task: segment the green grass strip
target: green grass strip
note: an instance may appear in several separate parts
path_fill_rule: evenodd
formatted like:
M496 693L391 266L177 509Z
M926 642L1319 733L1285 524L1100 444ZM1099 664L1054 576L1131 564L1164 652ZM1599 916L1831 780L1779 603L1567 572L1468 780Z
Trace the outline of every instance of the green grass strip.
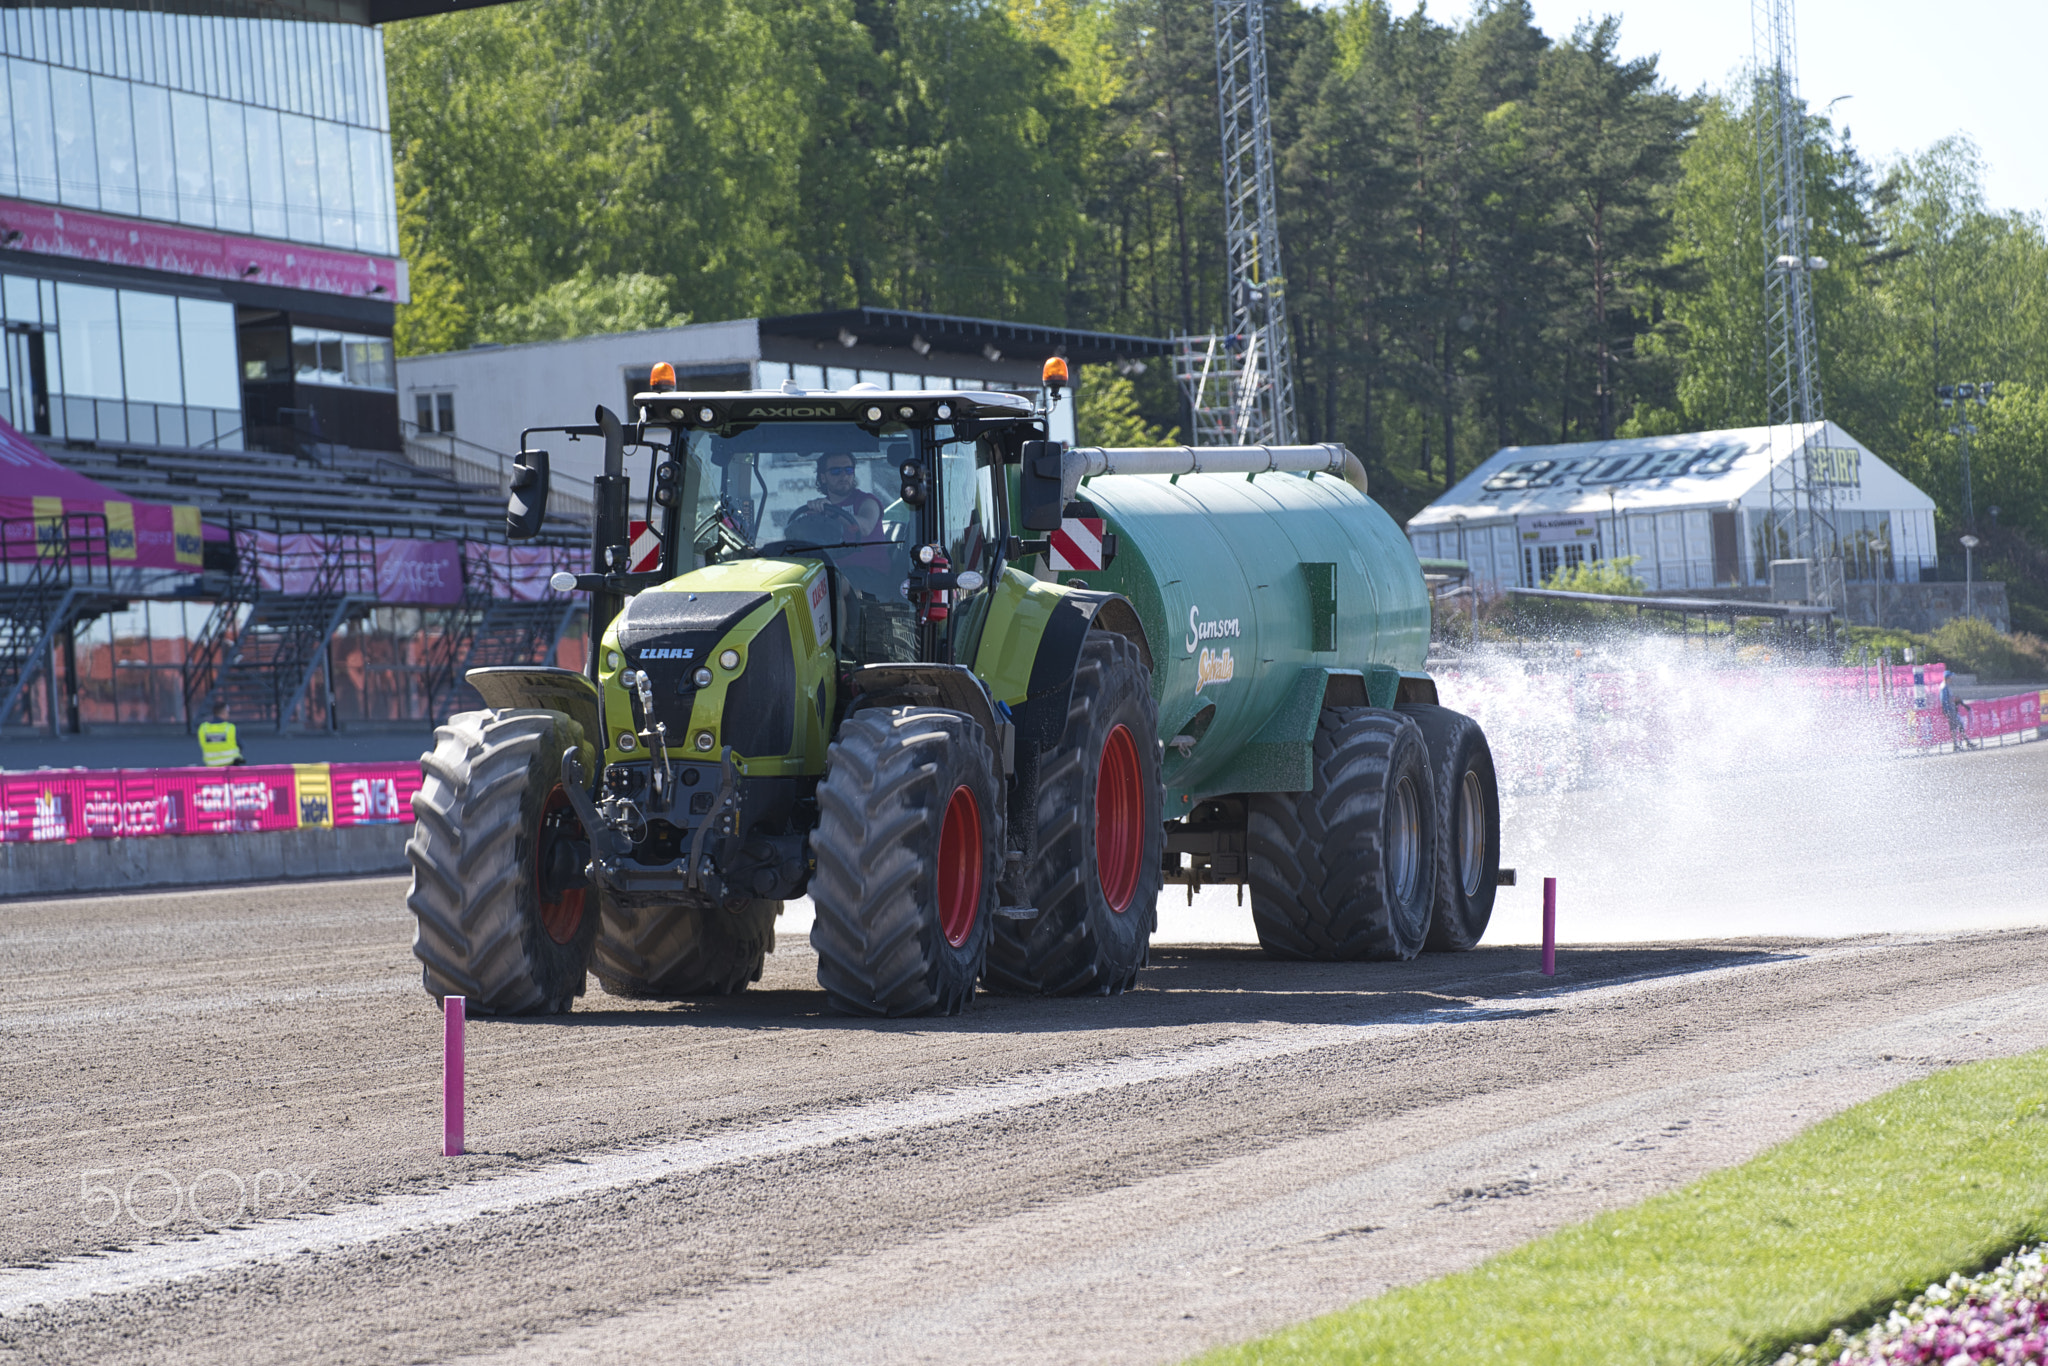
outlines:
M2048 1051L1949 1069L1856 1106L1747 1162L1631 1208L1575 1225L1453 1276L1388 1293L1258 1341L1205 1356L1207 1366L1308 1362L1489 1363L1572 1366L1769 1362L1790 1346L1819 1339L1839 1323L1854 1329L1954 1271L1979 1271L2019 1244L2048 1235Z

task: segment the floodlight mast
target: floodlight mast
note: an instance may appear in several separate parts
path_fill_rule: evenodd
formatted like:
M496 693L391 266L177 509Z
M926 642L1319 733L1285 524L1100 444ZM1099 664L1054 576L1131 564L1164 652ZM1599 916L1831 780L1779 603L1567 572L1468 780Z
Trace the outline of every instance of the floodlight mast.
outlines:
M1296 411L1279 239L1265 47L1265 0L1214 0L1227 258L1231 316L1227 335L1180 337L1175 358L1177 377L1190 400L1195 445L1293 445L1296 440Z
M1843 606L1842 565L1835 531L1835 481L1843 476L1832 461L1815 458L1806 448L1821 437L1815 426L1824 420L1811 285L1812 272L1826 268L1826 259L1809 255L1805 175L1806 114L1797 92L1794 0L1752 0L1754 88L1765 266L1765 337L1768 422L1772 428L1771 527L1767 534L1768 558L1807 559L1813 564L1813 601L1822 606Z

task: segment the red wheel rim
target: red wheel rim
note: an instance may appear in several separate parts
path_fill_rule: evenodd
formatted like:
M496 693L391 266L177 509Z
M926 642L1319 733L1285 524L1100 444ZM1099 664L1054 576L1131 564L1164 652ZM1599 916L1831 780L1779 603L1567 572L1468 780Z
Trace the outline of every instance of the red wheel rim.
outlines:
M949 944L956 948L964 946L972 933L980 909L984 860L983 828L978 803L970 789L964 785L955 788L947 804L940 839L937 888L942 932Z
M544 804L534 842L534 883L543 929L554 943L565 945L574 940L584 915L587 888L566 889L551 901L546 895L542 859L552 842L551 836L561 838L581 829L562 786L557 783ZM566 820L557 820L558 814L568 812Z
M1106 738L1099 767L1096 800L1096 845L1098 876L1103 896L1112 910L1120 914L1129 907L1139 882L1143 844L1144 800L1136 743L1128 729L1119 723Z

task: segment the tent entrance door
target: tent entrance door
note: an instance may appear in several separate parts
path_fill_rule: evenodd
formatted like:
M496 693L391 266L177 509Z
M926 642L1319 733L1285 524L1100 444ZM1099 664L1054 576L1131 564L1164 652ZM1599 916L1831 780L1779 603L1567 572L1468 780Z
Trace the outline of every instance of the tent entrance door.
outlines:
M1711 515L1711 528L1714 564L1714 585L1719 586L1736 585L1740 583L1738 557L1739 539L1735 511L1714 511Z
M6 388L5 401L8 420L21 433L47 436L52 434L46 334L42 327L24 324L9 324L6 329Z

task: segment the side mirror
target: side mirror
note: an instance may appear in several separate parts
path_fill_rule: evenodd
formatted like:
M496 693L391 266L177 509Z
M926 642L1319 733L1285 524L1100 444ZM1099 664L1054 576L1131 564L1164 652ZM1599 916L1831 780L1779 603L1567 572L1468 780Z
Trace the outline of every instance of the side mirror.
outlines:
M545 450L525 450L517 455L510 479L510 492L506 515L506 535L509 540L529 540L540 533L546 513L550 482L550 456Z
M1061 528L1064 503L1062 488L1062 443L1055 441L1028 441L1021 444L1019 523L1028 531L1050 532Z

